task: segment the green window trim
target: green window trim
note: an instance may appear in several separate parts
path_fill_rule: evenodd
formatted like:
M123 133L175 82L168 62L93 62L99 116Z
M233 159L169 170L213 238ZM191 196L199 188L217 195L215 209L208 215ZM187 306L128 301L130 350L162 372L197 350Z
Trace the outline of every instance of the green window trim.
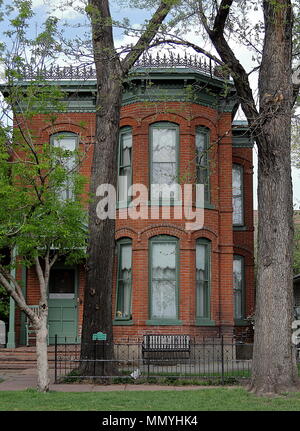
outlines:
M124 238L117 241L117 263L118 267L117 271L116 294L115 311L114 324L131 324L128 322L132 322L132 240L129 238ZM128 308L128 312L120 309L124 307L124 291L122 299L121 292L121 285L125 283L121 276L122 264L123 266L122 257L122 248L126 246L126 247L130 246L130 274L129 289ZM123 316L122 313L124 314L127 313L127 316Z
M212 325L215 323L210 319L211 307L210 303L211 301L211 241L205 238L200 238L196 240L195 266L196 274L196 325ZM204 266L202 263L202 269L198 268L198 259L200 259L200 247L204 249ZM200 293L202 290L202 295L203 301L201 301ZM203 286L201 287L199 282L201 279ZM201 273L203 278L200 279Z
M157 184L153 182L153 169L154 163L166 164L175 163L175 173L174 184L179 184L179 171L180 173L179 164L180 163L179 156L179 147L180 143L179 134L179 125L171 122L165 121L155 123L151 124L149 128L149 163L150 167L149 172L149 201L151 205L181 205L181 200L176 196L169 200L162 197L158 199L152 196L151 184ZM153 162L153 151L154 141L153 134L156 129L174 130L176 135L175 136L175 162Z
M132 197L128 196L128 190L131 185L133 181L132 164L133 144L132 131L132 127L128 126L124 126L119 130L118 147L118 177L123 177L127 175L123 175L127 171L129 172L127 176L128 181L126 191L127 189L127 195L126 199L120 199L120 195L121 183L119 178L118 180L117 203L117 208L126 208L132 200ZM124 161L124 150L128 150L127 156L130 160ZM125 146L124 144L125 138L129 136L130 138Z
M232 176L234 176L234 171L239 171L240 177L240 192L234 194L234 190L233 181L232 182L232 198L233 216L233 220L232 222L234 227L243 227L245 223L244 222L244 168L241 164L235 163L234 163L232 167ZM240 200L241 201L240 206L241 209L240 220L235 222L234 220L236 211L235 208L236 208L235 201Z
M233 231L249 231L250 229L246 226L245 225L237 226L234 225L233 227Z
M197 126L196 129L195 141L196 155L196 180L197 184L204 184L204 205L208 206L211 204L210 189L210 159L209 155L210 145L210 131L207 127L201 126ZM199 151L200 143L200 136L203 137L203 148L204 148L201 152Z
M208 318L198 318L196 317L195 325L198 326L216 326L216 322L215 321Z
M160 319L150 319L146 321L146 325L157 326L170 326L179 325L177 326L183 325L183 321L182 320L174 319L164 319L166 320Z
M133 320L124 320L116 319L112 321L112 325L115 326L129 326L134 325L134 324Z
M234 254L233 259L233 289L234 311L234 318L235 324L245 324L245 286L245 259L243 255ZM237 283L235 281L235 262L239 262L237 261L241 262L241 278L240 287L237 287ZM237 304L239 303L240 310L237 310ZM240 298L237 297L240 296Z
M56 145L55 142L59 142L60 139L70 139L70 138L74 139L75 143L74 150L74 166L78 160L78 155L77 153L79 149L79 142L80 142L78 134L68 131L62 131L52 134L50 137L50 144L51 146L61 148L61 146L60 145ZM63 200L74 200L75 195L74 190L72 190L74 187L74 182L72 182L69 178L66 182L66 184L65 188L60 188L61 198ZM71 167L67 168L71 170Z
M147 325L179 325L183 323L179 319L179 241L177 237L166 235L161 235L153 237L149 240L149 318L146 322ZM156 316L153 311L153 302L154 304L153 295L153 251L154 245L161 244L169 244L174 244L175 258L175 281L175 294L174 298L175 304L174 303L175 312L175 316L162 317Z

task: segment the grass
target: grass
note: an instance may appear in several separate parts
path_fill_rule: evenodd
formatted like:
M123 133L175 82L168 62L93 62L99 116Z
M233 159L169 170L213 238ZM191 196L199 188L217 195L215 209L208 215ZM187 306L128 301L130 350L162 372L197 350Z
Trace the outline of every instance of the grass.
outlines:
M238 387L226 388L205 388L190 390L175 391L170 390L156 391L127 391L68 393L60 392L51 392L42 394L33 389L25 391L0 391L0 411L105 411L204 411L300 411L300 393L287 394L272 398L257 397L248 393L245 389Z

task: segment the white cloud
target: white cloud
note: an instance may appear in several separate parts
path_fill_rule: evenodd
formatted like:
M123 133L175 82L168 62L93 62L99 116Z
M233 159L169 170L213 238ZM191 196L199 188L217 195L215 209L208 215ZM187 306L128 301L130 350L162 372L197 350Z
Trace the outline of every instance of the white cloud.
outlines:
M85 6L87 5L87 1L83 0L77 0L73 1L67 0L32 0L32 6L33 10L39 8L43 8L46 14L49 14L56 17L60 19L65 19L72 20L80 18L84 11Z

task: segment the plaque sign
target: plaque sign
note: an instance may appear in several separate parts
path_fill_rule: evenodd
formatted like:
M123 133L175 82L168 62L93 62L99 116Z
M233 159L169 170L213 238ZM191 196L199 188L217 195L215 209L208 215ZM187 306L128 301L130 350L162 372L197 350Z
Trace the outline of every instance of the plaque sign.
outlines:
M107 339L107 334L100 332L96 333L92 335L92 340L95 341L95 340L106 341Z

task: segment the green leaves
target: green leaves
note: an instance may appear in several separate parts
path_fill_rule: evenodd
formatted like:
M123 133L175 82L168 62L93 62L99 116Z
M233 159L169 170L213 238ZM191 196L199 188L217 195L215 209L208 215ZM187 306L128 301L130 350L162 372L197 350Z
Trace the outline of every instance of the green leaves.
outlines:
M84 179L75 169L69 170L67 164L62 163L62 159L67 159L72 156L70 151L54 148L51 142L41 142L29 134L26 130L28 142L24 139L22 134L15 132L8 148L3 141L0 150L0 249L6 247L17 247L21 259L28 265L33 263L34 257L38 256L42 258L51 249L59 250L58 254L65 254L77 259L84 256L85 250L87 215L83 207L82 198ZM62 193L67 183L72 185L72 199L62 199ZM1 134L5 140L6 133L2 126ZM80 162L80 155L77 151L78 163Z
M0 286L0 320L8 321L9 311L9 295L1 285Z
M47 81L43 75L43 71L61 50L59 23L56 17L50 16L33 32L29 25L34 14L29 0L13 0L4 10L9 23L4 34L5 43L0 44L0 59L5 67L5 83L0 88L6 99L2 102L2 114L0 128L0 248L16 248L19 257L25 265L32 265L37 256L43 260L49 251L76 261L85 255L87 216L83 195L85 181L78 171L83 155L79 150L73 151L56 148L50 138L40 136L40 131L34 123L38 117L42 120L50 135L58 131L55 128L58 116L65 112L64 96L59 86L52 82ZM67 186L72 189L71 195L66 198L63 193ZM70 166L69 159L76 159L77 166ZM27 78L23 80L25 71Z

